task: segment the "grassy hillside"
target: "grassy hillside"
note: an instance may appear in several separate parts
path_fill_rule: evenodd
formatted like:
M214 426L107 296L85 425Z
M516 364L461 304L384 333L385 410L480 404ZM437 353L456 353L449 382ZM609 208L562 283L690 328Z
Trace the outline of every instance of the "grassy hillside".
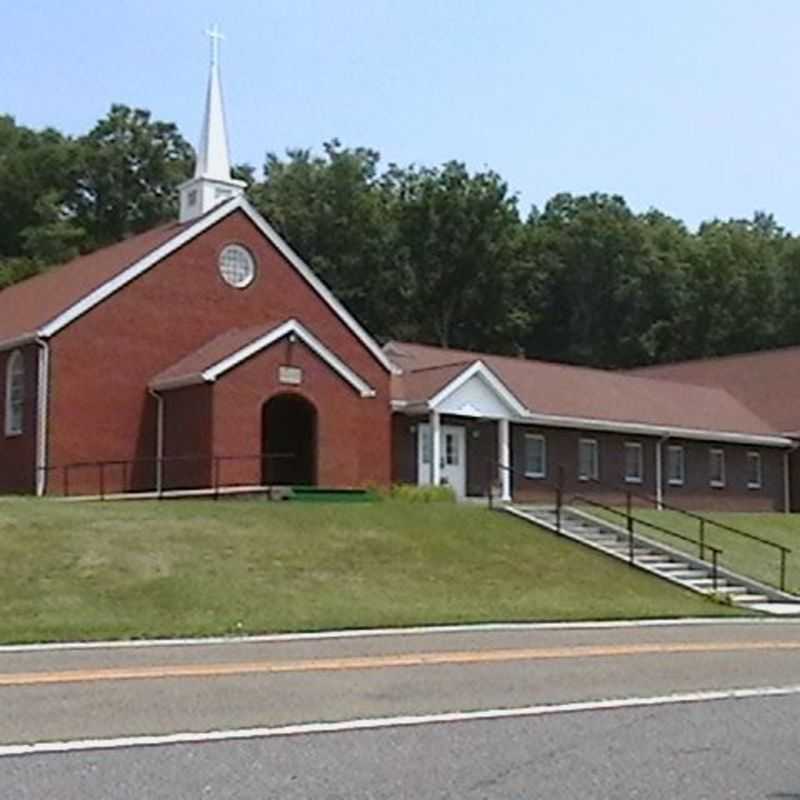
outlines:
M731 610L659 581L498 512L450 504L410 504L397 501L352 505L313 505L234 501L75 503L0 498L0 642L210 634L509 620L593 619L728 614Z

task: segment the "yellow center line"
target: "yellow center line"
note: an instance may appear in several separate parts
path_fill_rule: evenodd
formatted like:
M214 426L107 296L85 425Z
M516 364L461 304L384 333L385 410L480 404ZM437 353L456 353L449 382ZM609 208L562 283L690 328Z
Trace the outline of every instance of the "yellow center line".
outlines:
M294 660L268 660L244 662L84 669L11 673L0 673L0 687L30 686L69 683L176 678L203 678L258 674L275 674L449 665L485 664L506 662L629 656L796 650L800 649L800 641L750 641L752 642L660 643L618 645L591 645L564 647L434 652Z

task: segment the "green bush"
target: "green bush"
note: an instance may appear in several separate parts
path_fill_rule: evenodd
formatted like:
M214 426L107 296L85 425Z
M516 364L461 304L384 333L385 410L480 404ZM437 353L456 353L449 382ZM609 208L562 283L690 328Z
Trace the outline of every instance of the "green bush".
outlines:
M454 490L449 486L432 486L434 485L421 486L410 484L394 484L389 491L389 498L405 502L418 503L445 502L452 503L456 501L456 496Z

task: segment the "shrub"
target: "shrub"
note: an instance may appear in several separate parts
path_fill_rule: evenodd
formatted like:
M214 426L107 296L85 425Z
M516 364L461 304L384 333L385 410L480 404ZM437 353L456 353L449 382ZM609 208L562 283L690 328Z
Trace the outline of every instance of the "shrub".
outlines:
M394 484L389 491L389 497L399 501L416 503L449 502L451 503L456 501L456 494L450 486L432 486L434 485L421 486L410 484Z

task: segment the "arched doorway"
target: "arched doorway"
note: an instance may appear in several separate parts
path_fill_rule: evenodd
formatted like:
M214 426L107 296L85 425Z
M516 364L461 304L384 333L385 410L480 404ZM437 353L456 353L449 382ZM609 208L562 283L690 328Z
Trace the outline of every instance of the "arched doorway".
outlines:
M316 484L317 413L313 404L301 396L294 394L281 394L273 397L264 404L262 411L262 452L264 456L262 468L262 482L266 485L312 485Z

